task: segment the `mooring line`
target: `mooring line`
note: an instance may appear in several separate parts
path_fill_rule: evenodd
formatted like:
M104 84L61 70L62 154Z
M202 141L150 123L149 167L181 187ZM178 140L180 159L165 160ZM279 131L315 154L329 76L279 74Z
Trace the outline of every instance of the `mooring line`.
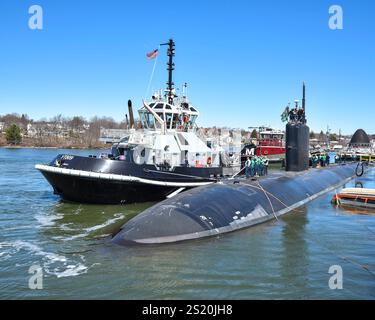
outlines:
M291 207L287 205L281 200L273 194L263 188L262 187L259 182L258 183L260 187L255 186L250 184L248 186L255 188L264 192L267 194L268 194L278 201L287 208L291 210L293 210L297 211L296 209L292 209Z
M273 214L276 220L278 221L278 218L275 212L274 208L270 199L267 194L266 190L262 187L259 181L257 179L257 182L260 188L264 193L269 202L270 205L273 212Z

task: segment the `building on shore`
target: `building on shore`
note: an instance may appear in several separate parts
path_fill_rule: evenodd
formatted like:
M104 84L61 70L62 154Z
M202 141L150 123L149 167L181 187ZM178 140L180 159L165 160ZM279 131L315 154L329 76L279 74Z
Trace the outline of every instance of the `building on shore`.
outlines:
M370 138L369 137L366 132L362 129L358 129L354 134L351 139L349 143L349 147L352 148L370 148L371 146Z
M102 142L106 144L112 144L118 141L129 133L129 130L125 129L112 129L100 128L100 134L99 141Z

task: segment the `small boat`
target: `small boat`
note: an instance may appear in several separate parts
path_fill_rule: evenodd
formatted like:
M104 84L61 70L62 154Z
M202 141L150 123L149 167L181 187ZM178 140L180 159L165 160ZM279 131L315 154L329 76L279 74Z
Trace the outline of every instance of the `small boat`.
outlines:
M183 191L187 189L213 183L222 176L221 153L207 145L196 133L196 120L200 112L190 103L184 91L180 98L175 94L172 79L174 48L174 40L169 40L168 44L168 86L164 95L158 93L152 96L151 101L145 102L138 112L142 126L140 130L131 129L128 135L123 137L120 141L113 144L111 152L107 155L85 157L67 154L60 154L48 164L39 164L35 166L53 187L54 193L69 201L88 203L117 204L154 201L159 201ZM131 101L129 101L129 114L132 124L132 113Z
M334 204L339 205L359 207L370 208L375 208L375 189L357 188L345 188L339 193L334 195L332 201Z

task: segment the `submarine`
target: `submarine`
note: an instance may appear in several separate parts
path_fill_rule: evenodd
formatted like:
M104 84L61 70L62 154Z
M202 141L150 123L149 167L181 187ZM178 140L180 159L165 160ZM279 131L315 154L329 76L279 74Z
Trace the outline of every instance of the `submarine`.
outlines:
M286 156L285 171L274 172L263 178L254 180L241 178L230 178L208 185L187 190L161 202L147 209L123 225L118 233L113 236L111 242L121 245L172 243L215 236L246 228L275 219L344 184L356 176L356 163L335 165L321 168L309 169L309 128L306 123L305 108L305 84L303 90L302 109L296 106L298 117L291 115L286 127L286 143L285 148Z

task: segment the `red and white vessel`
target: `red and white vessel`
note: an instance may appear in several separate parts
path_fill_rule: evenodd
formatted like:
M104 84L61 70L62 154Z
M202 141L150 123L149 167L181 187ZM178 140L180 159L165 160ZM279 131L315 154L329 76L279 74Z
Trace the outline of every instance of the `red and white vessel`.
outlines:
M248 144L244 146L241 152L241 160L245 162L246 157L257 156L267 156L271 162L277 162L282 161L285 157L285 144L284 137L285 135L283 131L270 128L266 127L261 127L257 135L259 135L254 143Z
M259 137L257 140L257 144L255 154L258 156L266 156L271 159L276 160L281 160L285 158L285 151L284 132L280 130L277 130L269 128L262 128L259 133Z

